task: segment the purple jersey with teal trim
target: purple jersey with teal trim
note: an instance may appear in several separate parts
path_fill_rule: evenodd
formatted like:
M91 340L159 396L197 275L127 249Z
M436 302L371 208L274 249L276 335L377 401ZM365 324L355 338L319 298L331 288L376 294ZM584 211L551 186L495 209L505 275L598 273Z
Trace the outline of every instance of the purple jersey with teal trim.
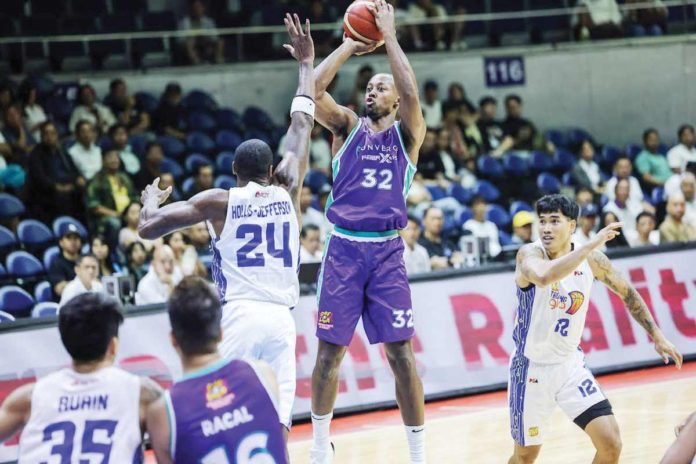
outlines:
M333 188L327 204L327 217L332 224L351 231L370 232L378 232L404 228L407 224L407 208L405 199L416 171L405 149L398 121L383 132L374 133L369 127L365 118L361 117L332 161L333 179Z
M167 402L172 438L170 451L175 462L186 463L247 464L257 462L272 464L287 464L284 441L278 415L273 402L255 369L249 363L239 360L217 364L188 376L174 384L168 393Z

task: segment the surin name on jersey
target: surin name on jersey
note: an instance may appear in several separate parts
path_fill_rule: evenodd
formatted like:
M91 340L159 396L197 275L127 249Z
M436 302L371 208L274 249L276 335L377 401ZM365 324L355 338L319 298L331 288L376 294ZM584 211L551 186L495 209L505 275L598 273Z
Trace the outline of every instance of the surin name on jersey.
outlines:
M291 214L291 206L289 202L285 201L279 201L256 207L248 204L244 204L232 205L230 209L230 219L240 219L255 216L259 218L264 218L270 216L279 216Z
M225 431L254 420L254 416L250 413L244 405L243 407L226 412L219 416L215 416L211 419L203 420L200 425L204 436L209 437L214 435L222 431Z
M92 410L96 411L101 410L106 410L108 407L108 394L99 394L97 395L79 395L63 396L59 397L58 406L58 412L64 412L80 410Z

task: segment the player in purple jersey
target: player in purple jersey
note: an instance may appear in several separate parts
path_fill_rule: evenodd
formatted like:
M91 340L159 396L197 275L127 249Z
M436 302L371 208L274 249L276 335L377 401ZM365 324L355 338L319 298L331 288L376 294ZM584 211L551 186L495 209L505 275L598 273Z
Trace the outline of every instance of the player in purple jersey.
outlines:
M270 464L284 464L288 462L286 447L277 412L278 389L270 366L237 360L224 360L218 350L218 345L222 338L221 323L222 309L216 290L204 280L196 277L188 277L178 284L171 295L167 305L172 330L171 339L183 365L184 377L173 384L164 397L149 407L147 413L148 428L158 463L247 464L259 463Z
M368 5L383 36L392 74L377 74L370 79L365 92L366 117L360 117L350 109L338 105L326 90L340 68L352 55L370 52L381 44L367 45L345 37L341 46L322 62L315 71L317 108L316 119L333 134L333 188L327 203L327 216L335 228L326 243L318 291L318 352L312 379L312 407L313 439L310 461L315 464L330 463L334 456L329 438L329 426L337 394L340 365L360 317L370 343L383 343L396 381L396 397L406 429L412 463L425 463L424 436L424 396L410 340L414 333L410 290L403 259L403 243L397 232L407 224L406 196L415 172L419 151L426 129L418 97L418 87L414 73L396 38L393 7L382 0Z

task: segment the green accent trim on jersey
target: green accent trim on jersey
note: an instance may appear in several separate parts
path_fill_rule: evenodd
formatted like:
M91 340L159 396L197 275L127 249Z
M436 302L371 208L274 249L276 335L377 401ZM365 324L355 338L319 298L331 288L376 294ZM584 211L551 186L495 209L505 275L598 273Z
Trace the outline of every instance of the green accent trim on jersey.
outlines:
M174 417L173 405L171 402L171 397L168 391L164 391L164 400L166 412L169 425L169 451L171 459L175 461L175 440L177 431L176 428L176 423Z
M397 230L391 230L379 232L359 231L353 231L334 226L335 231L345 235L357 237L372 238L391 237L399 234Z
M401 125L400 121L397 121L395 125L401 146L403 153L407 160L409 165L409 167L413 168L414 173L417 169L416 165L414 165L409 155L404 142L401 130Z
M405 200L407 197L416 172L416 168L410 163L407 168L405 172L404 179L404 187L403 194Z
M207 375L218 370L226 365L229 361L226 359L222 359L210 365L189 373L183 376L178 382L200 377Z
M341 147L334 157L332 163L337 162L344 153L346 148L351 142L353 138L362 124L362 122L359 118L357 123L351 131ZM335 181L337 170L334 170L333 175Z

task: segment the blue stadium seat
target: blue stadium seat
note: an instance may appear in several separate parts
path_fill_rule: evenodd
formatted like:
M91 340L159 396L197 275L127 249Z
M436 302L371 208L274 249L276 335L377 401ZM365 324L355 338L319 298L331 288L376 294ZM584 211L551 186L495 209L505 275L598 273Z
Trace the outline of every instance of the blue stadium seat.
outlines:
M188 174L193 174L196 168L201 165L210 165L212 164L209 158L199 153L194 153L187 156L185 160L185 169Z
M34 289L34 296L35 300L39 303L53 301L53 296L52 287L49 281L41 281Z
M137 30L136 16L133 14L123 14L126 10L119 10L113 9L118 13L110 16L105 16L101 17L102 33L120 33L129 32ZM112 40L104 40L94 41L89 44L90 53L103 62L108 56L115 55L120 55L126 63L128 59L126 56L128 50L126 40L120 39L114 39ZM136 103L147 112L151 112L143 107L136 94ZM155 101L155 109L157 103Z
M255 128L267 131L272 130L274 125L272 118L263 109L253 106L249 106L245 111L242 117L244 124L249 128Z
M244 124L240 115L235 111L231 109L220 109L216 114L216 121L219 128L228 129L240 132L244 132Z
M55 87L55 82L50 76L46 75L36 75L28 78L33 84L36 87L39 99L44 99L53 94Z
M448 236L461 227L459 223L459 218L455 216L452 212L448 211L444 215L443 227L442 232L443 236Z
M6 322L10 322L15 321L15 317L8 313L0 310L0 324Z
M186 195L190 195L190 192L193 187L194 183L194 178L192 177L188 177L182 182L181 187L182 192Z
M242 136L235 132L227 129L222 129L216 134L215 141L218 149L224 151L235 151L238 146L243 142Z
M467 207L464 207L459 216L459 225L462 226L468 220L473 218L473 213L471 209Z
M52 302L40 302L34 306L31 313L31 317L34 318L57 316L59 308L58 303Z
M501 162L497 159L487 155L483 155L477 158L477 168L480 174L484 177L492 179L502 178L504 175L504 171Z
M12 251L17 247L18 243L17 239L12 231L0 225L0 259L3 259L8 253Z
M61 216L56 218L53 222L52 226L52 230L55 237L60 237L61 233L61 230L71 224L73 224L78 230L78 232L83 240L87 240L88 236L88 233L86 228L81 222L74 218L69 216Z
M542 172L537 178L537 186L543 194L555 194L560 192L561 184L559 180L554 175L547 173Z
M268 145L272 145L272 141L270 135L267 131L261 129L255 128L250 128L246 130L244 136L244 140L257 139L262 141L268 144Z
M521 177L526 175L528 167L526 160L517 155L510 153L503 158L503 167L506 173L511 176L517 177Z
M107 5L105 0L71 0L71 4L73 12L80 15L85 16L90 16L94 17L102 15L106 13L108 9Z
M609 145L603 145L600 155L599 164L604 168L611 171L615 162L622 154L620 149L616 147Z
M534 211L532 207L527 203L523 201L515 201L510 204L509 212L510 216L514 216L516 214L521 211L527 211L532 212Z
M208 114L203 112L193 112L188 116L187 121L187 126L188 130L193 131L211 132L215 130L217 126L216 120Z
M659 205L665 201L665 194L664 187L660 186L654 188L651 195L651 203L655 206Z
M159 104L159 100L152 94L148 92L143 91L135 92L135 98L138 105L143 110L149 113L153 113L157 108Z
M113 147L113 143L111 139L108 135L103 135L97 140L96 144L101 150L103 153Z
M232 176L224 175L220 175L215 178L214 187L222 189L227 190L231 188L236 187L236 178Z
M573 128L569 129L566 135L570 149L571 148L579 147L584 140L589 140L594 146L595 142L591 134L585 130L580 128Z
M429 192L431 196L433 201L435 201L441 199L445 197L445 193L439 186L435 185L426 185L426 187Z
M186 141L189 151L193 152L208 153L214 150L216 146L214 141L207 135L202 132L197 131L191 132L187 135Z
M568 151L562 148L558 148L555 153L553 159L554 167L559 173L563 173L567 172L571 170L575 162L575 156Z
M192 111L214 112L218 109L218 105L212 96L208 93L199 89L194 89L187 94L182 101L183 106Z
M500 198L500 191L491 183L485 180L478 180L474 187L474 195L483 197L487 202L493 202Z
M216 170L218 174L232 175L232 168L235 156L235 153L231 151L223 151L217 155L216 160Z
M17 235L20 242L27 249L37 252L41 252L51 245L55 244L55 238L53 232L44 224L36 220L30 219L26 219L19 223L17 230Z
M35 279L45 273L41 263L35 256L25 251L21 250L13 252L7 257L6 264L7 272L11 275L19 279Z
M511 221L511 218L507 211L501 206L496 204L490 204L486 212L486 219L492 222L500 229L504 229L508 227Z
M665 143L660 143L660 144L658 148L658 153L660 153L664 155L668 154L666 153L670 150L671 146Z
M161 171L165 173L171 173L175 180L180 180L184 174L184 170L178 162L172 159L165 157L162 162L161 167Z
M0 192L0 219L9 219L17 217L22 215L25 211L25 207L23 203L16 197L10 194Z
M47 99L45 106L45 110L48 114L52 116L54 120L58 120L65 121L69 120L71 114L73 110L73 104L65 98L61 96L54 96Z
M8 284L12 282L13 280L10 275L7 271L2 263L0 263L0 286L3 286Z
M57 246L52 246L44 251L42 260L43 262L44 269L48 271L50 268L53 261L60 253L60 248Z
M634 143L630 143L625 146L625 152L629 158L633 161L637 158L638 154L642 151L643 147L641 144Z
M562 185L570 187L574 185L573 184L572 172L567 172L563 174L561 179Z
M158 141L162 147L164 152L165 156L172 158L178 158L183 155L186 151L186 146L183 142L176 138L168 135L165 135L158 138Z
M498 230L499 242L500 245L504 247L513 244L511 235L506 232L503 230Z
M307 185L311 190L313 194L317 194L323 186L328 184L329 180L327 176L322 172L314 170L309 170L304 180L304 185Z
M147 136L139 134L134 134L129 137L129 143L132 149L135 154L142 158L144 157L147 145L149 141Z
M549 154L542 152L536 151L532 153L529 163L531 170L537 172L543 172L550 171L553 167L553 157Z
M566 134L559 130L551 129L544 132L544 137L558 148L567 148L569 144L568 145L568 140Z
M461 184L454 182L450 184L450 185L447 191L447 195L456 199L460 204L464 205L470 203L473 196L471 192L463 187Z

